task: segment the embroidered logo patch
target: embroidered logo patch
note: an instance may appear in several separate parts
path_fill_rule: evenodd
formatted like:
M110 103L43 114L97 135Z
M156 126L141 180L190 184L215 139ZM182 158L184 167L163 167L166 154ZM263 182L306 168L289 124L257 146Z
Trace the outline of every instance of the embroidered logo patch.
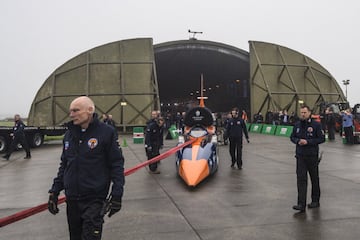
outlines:
M201 117L201 112L200 111L196 111L195 114L196 115L191 118L195 121L202 121L204 117L202 115Z
M88 145L90 149L94 149L98 144L98 140L96 138L92 138L88 140Z
M67 150L68 150L69 146L69 141L65 141L64 144L64 149Z

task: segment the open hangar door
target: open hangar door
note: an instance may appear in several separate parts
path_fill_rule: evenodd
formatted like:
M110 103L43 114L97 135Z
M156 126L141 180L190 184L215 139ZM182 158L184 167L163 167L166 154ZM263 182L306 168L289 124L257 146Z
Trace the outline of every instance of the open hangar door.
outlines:
M204 81L204 96L208 97L204 104L214 112L229 112L233 106L250 112L249 61L249 57L248 52L242 50L225 44L215 42L190 39L163 43L154 45L154 51L155 57L157 78L162 111L185 111L187 104L194 103L198 103L197 97L200 97L200 80L202 74Z
M331 74L317 62L295 50L275 44L256 41L249 41L249 52L222 43L190 39L163 43L154 45L157 79L162 110L172 110L181 111L186 108L186 104L190 102L197 102L197 98L200 94L200 77L203 73L204 83L204 96L208 97L205 103L213 112L227 112L233 107L238 107L247 111L250 116L260 112L264 115L269 111L277 111L284 110L297 113L300 103L305 103L316 112L322 102L342 102L346 100L340 86Z
M100 117L103 114L111 114L118 128L124 131L129 131L135 126L145 126L151 110L159 108L158 88L156 79L154 55L153 50L153 42L151 38L139 38L119 41L106 44L99 46L84 52L70 59L55 70L46 80L38 91L33 101L29 115L28 120L29 125L36 126L57 126L69 121L69 104L75 97L83 95L89 96L94 100L96 107L96 111Z
M338 83L328 71L318 63L310 58L294 50L278 45L270 43L254 41L249 41L250 57L250 91L251 113L257 113L261 112L264 116L269 111L275 111L286 110L290 112L298 113L300 104L306 104L315 112L319 111L320 104L326 102L342 102L346 101L343 93Z
M204 95L208 97L205 103L213 112L227 112L233 107L238 107L245 110L250 114L261 112L265 114L268 110L279 110L298 111L299 101L303 101L315 110L320 102L330 102L345 101L344 95L340 87L328 71L312 59L298 52L275 44L253 41L249 42L250 53L240 49L221 43L193 39L168 42L154 45L151 38L122 40L96 47L78 55L64 63L51 74L38 91L32 104L28 120L29 125L38 126L56 126L68 121L68 106L73 98L80 95L87 95L94 99L99 114L106 113L113 115L117 126L125 130L129 127L145 125L150 115L151 110L158 109L161 104L163 110L171 109L177 111L184 111L187 104L193 102L198 102L197 98L200 94L200 79L203 74L205 90Z

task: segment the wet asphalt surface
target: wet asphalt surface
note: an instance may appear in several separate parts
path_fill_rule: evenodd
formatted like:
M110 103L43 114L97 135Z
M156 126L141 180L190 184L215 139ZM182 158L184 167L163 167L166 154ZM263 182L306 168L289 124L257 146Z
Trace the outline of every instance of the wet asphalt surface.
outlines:
M175 156L164 159L159 166L161 174L155 175L148 173L147 169L142 169L126 177L126 182L122 210L111 218L105 218L103 238L107 240L118 239L167 239L180 240L241 239L247 240L258 239L303 239L312 240L327 239L358 239L360 235L360 145L345 146L338 135L335 142L327 142L321 145L324 155L320 167L321 205L320 209L307 209L305 213L297 214L292 208L297 198L294 151L295 147L287 137L279 137L250 133L250 144L244 143L243 154L244 165L242 170L231 169L228 146L219 146L220 163L218 172L195 188L188 188L175 172ZM24 151L15 152L9 161L0 160L0 219L46 202L48 196L47 192L57 171L61 149L59 142L52 142L32 151L32 160L24 160ZM38 240L61 239L68 239L68 234L65 211L65 204L60 204L60 214L54 216L45 211L0 228L0 239L34 239ZM126 170L146 160L143 144L133 144L131 136L120 136L120 141L126 140L128 146L122 147L126 161L125 166ZM177 144L175 140L165 140L164 152Z

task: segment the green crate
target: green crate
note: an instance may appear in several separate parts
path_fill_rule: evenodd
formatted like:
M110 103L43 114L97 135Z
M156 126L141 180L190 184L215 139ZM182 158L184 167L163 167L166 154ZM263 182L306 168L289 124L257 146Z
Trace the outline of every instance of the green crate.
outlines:
M293 126L288 126L278 125L276 128L276 130L275 135L277 136L281 136L290 137L291 134L293 129Z
M170 134L172 139L177 139L179 137L179 133L178 130L175 125L171 125L169 129Z
M144 142L144 128L142 127L134 127L133 130L133 143L136 144L143 144Z

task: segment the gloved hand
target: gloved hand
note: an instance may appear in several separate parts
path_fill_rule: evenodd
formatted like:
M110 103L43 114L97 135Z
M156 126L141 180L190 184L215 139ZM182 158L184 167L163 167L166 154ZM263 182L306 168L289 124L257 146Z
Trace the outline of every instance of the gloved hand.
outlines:
M250 144L249 138L246 139L248 144L249 142Z
M110 201L109 199L110 203L110 209L109 209L110 211L108 215L109 218L116 213L120 211L122 206L121 197L111 196Z
M49 212L53 214L54 215L55 215L59 212L58 205L58 194L51 192L49 193L48 208Z
M147 146L146 150L148 153L152 152L152 147L151 146Z

